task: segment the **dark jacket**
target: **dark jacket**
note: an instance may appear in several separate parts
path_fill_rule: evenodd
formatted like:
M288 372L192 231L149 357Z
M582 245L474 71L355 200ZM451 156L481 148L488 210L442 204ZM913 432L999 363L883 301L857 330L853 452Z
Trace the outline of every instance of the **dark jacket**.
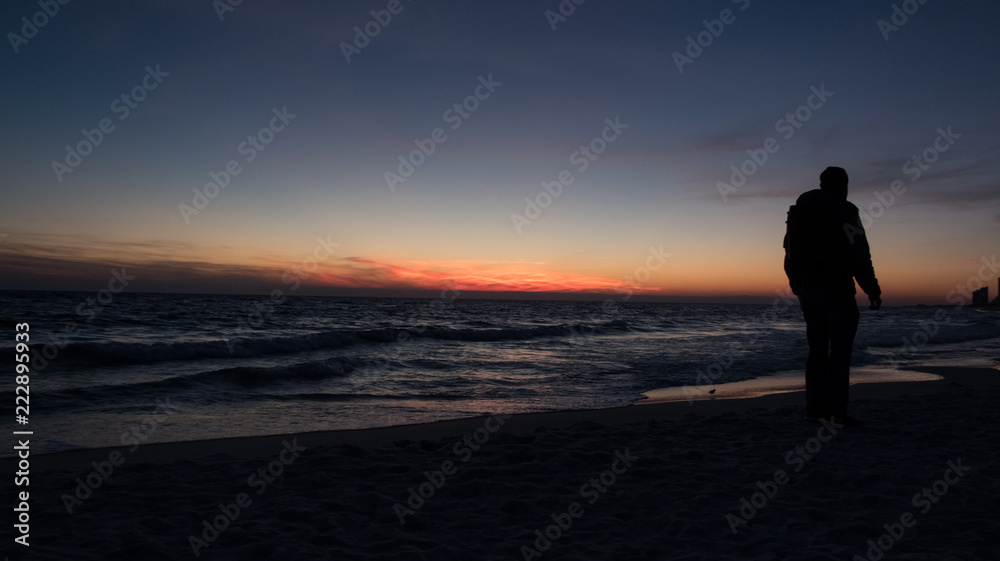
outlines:
M784 242L785 254L784 267L793 293L797 295L805 293L856 293L855 279L865 293L871 297L880 296L881 291L873 269L868 242L866 238L857 207L843 198L826 191L816 189L802 194L788 212L787 227Z

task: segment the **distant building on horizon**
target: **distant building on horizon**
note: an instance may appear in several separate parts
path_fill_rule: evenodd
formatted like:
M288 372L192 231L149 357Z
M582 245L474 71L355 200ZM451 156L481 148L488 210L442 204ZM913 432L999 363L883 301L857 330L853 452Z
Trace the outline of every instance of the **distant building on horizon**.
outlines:
M972 305L977 306L985 306L989 304L988 287L983 287L972 292Z

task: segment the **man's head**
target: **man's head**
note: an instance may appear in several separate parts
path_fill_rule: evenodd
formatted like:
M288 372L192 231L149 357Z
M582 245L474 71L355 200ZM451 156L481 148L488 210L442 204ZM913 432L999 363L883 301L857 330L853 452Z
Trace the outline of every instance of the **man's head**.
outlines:
M825 169L820 175L820 186L821 190L830 192L835 194L846 200L848 191L848 177L847 173L843 168L831 166Z

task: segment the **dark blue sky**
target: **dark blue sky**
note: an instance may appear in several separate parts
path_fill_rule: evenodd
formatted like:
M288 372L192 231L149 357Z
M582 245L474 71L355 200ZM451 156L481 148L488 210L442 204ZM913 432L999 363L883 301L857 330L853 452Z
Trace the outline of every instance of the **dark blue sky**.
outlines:
M998 149L997 4L926 2L886 39L877 22L892 19L894 2L617 2L587 0L553 30L544 12L559 9L560 2L483 2L401 1L402 10L348 64L341 47L390 2L243 2L220 21L211 1L162 2L69 2L15 52L10 40L42 9L37 1L0 1L0 27L8 39L0 55L2 122L0 174L4 202L0 210L0 288L87 288L101 283L110 264L134 266L150 290L266 291L283 272L312 253L318 236L341 244L310 281L320 285L391 290L434 289L448 278L472 290L606 290L641 266L651 247L671 253L669 264L647 280L641 290L662 295L768 294L783 286L780 243L786 207L829 165L841 165L851 173L851 200L876 215L869 226L876 266L889 292L935 302L978 270L974 263L993 254L999 229ZM385 177L438 127L447 135L405 181L390 189ZM100 121L108 118L115 128L70 173L54 170ZM453 130L445 112L489 77L499 85ZM188 212L207 182L234 159L242 171L197 214ZM283 110L293 116L251 162L239 148ZM734 191L721 186L770 137L779 148ZM594 141L615 118L627 125L583 171L572 154ZM814 87L833 92L789 138L775 125L809 102ZM951 142L916 180L902 167L951 127ZM122 119L113 102L142 84L148 68L161 68L161 81ZM565 169L575 181L527 223L529 205ZM707 27L722 31L679 73L674 54ZM880 212L878 198L898 178L908 188ZM726 9L731 23L713 23Z

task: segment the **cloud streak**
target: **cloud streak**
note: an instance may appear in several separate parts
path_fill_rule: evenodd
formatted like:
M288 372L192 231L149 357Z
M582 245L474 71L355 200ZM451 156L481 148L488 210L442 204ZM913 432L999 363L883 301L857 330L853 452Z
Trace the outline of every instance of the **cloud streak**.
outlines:
M547 262L522 260L510 261L482 260L383 260L358 256L336 257L317 265L315 270L307 271L293 261L255 264L234 264L184 257L181 245L159 242L141 242L124 244L96 241L89 244L74 240L40 242L13 236L7 246L10 253L0 263L0 274L5 279L21 279L0 281L0 289L29 289L33 288L62 289L108 281L110 268L125 267L140 280L134 284L141 291L168 290L172 285L183 291L214 291L261 292L288 285L296 279L303 285L314 289L415 290L438 290L446 286L461 291L506 292L607 293L624 292L661 294L662 288L650 286L631 286L622 279L559 270ZM164 252L175 254L174 258L164 258Z

